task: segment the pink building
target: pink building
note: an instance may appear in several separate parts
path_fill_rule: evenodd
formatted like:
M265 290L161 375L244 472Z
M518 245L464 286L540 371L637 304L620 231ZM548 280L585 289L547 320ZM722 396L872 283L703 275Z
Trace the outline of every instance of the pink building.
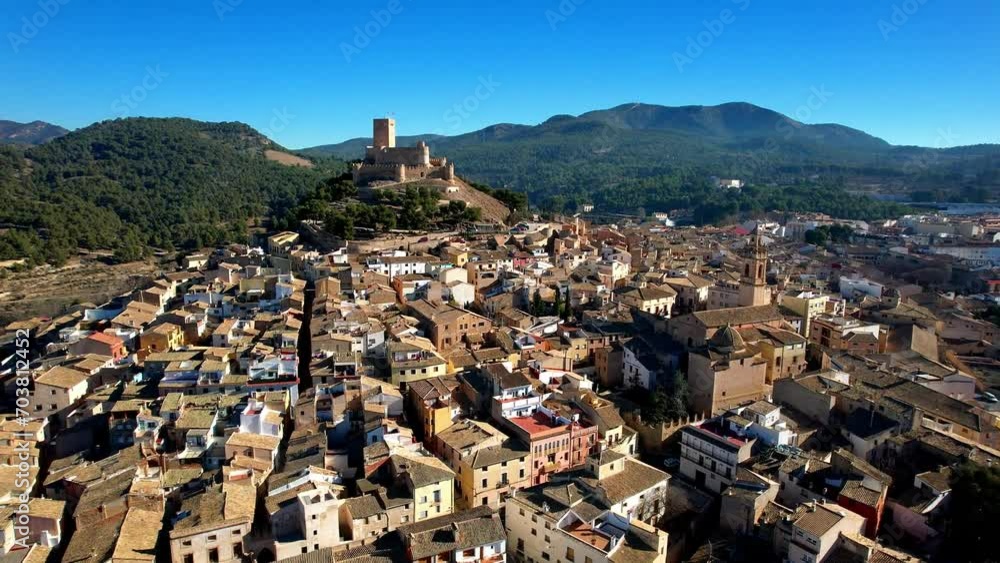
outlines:
M544 407L540 407L533 415L529 416L512 418L505 421L522 441L528 445L531 452L531 484L536 485L547 482L550 474L564 471L584 464L587 456L596 451L598 440L598 428L576 414L572 415L572 419L559 415Z

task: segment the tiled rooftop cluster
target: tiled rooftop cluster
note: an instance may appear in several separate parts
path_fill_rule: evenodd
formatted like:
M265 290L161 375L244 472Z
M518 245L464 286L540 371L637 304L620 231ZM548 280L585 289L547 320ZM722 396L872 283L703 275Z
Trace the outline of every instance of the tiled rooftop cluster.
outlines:
M226 563L259 559L301 563L418 561L679 562L711 548L714 562L758 547L778 561L914 561L933 557L944 539L951 479L958 463L1000 464L1000 404L988 389L1000 386L996 326L979 315L1000 300L1000 275L962 249L996 235L1000 222L983 218L908 217L877 224L854 222L851 244L806 245L806 232L837 220L805 214L720 228L674 227L655 219L608 224L582 217L522 221L509 228L312 245L293 231L182 256L177 267L135 291L102 304L80 304L56 316L17 320L4 327L0 368L8 408L0 424L0 516L6 558L16 561ZM14 371L17 354L30 356L29 370ZM951 278L928 277L946 265Z

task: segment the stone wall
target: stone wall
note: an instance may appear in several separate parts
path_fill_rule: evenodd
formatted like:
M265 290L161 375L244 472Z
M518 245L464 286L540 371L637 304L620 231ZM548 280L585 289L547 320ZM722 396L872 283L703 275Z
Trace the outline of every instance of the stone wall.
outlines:
M705 416L690 416L675 420L654 425L648 425L642 421L641 416L638 412L623 412L621 415L627 426L637 433L641 451L648 454L661 455L667 451L668 444L673 441L675 435L679 436L679 431L689 425L701 423L705 420Z

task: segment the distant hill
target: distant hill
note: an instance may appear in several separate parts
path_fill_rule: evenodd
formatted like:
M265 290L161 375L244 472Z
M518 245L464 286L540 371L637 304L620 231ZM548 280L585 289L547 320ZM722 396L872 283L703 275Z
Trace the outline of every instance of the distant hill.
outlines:
M992 186L1000 169L1000 144L946 149L895 146L868 133L838 124L805 124L777 112L747 103L674 107L634 103L575 116L559 114L538 125L497 124L478 131L454 136L421 135L399 138L399 145L407 145L421 139L427 141L435 155L447 156L456 163L458 173L469 179L526 192L536 204L552 199L554 209L573 210L573 202L590 202L609 210L665 210L695 205L708 188L691 191L712 176L742 178L759 184L792 182L814 176L829 180L846 177L865 177L876 183L907 177L914 186L960 186L969 181ZM332 155L345 159L359 159L370 139L353 139L343 143L303 149L305 155Z
M44 143L69 133L65 128L42 121L35 121L28 123L20 123L12 121L0 120L0 144L37 145Z
M288 152L243 123L209 123L179 118L162 119L134 118L97 123L35 147L0 146L0 217L0 259L28 257L34 262L60 262L78 248L114 250L121 261L141 257L147 245L158 248L192 248L244 239L253 221L292 208L321 181L347 169L343 162L322 159L311 166L281 164L268 159ZM281 159L293 164L303 164L287 155Z

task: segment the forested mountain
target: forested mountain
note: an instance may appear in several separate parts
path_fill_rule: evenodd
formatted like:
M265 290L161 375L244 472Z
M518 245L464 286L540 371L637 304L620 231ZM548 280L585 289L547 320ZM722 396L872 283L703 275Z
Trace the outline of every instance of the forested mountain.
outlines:
M35 121L28 123L20 123L12 121L0 120L0 144L37 145L62 136L70 132L65 128L42 121Z
M558 115L536 126L499 124L475 132L448 137L426 135L400 138L400 144L411 144L420 138L428 141L434 153L450 157L464 177L528 193L534 203L557 209L572 210L574 202L592 202L607 210L625 211L640 208L653 211L690 207L721 197L707 184L710 176L743 178L759 185L795 183L813 177L817 183L837 185L845 177L873 178L875 182L902 181L921 189L955 189L1000 185L1000 144L943 149L895 146L861 131L836 124L807 125L768 109L741 102L715 106L668 107L644 104L629 104L576 116ZM354 139L343 143L302 150L307 154L359 158L370 139ZM827 210L836 213L838 202L822 202ZM759 201L765 207L780 200L770 197Z
M78 248L113 250L122 261L142 256L148 246L160 248L196 248L202 245L244 240L253 221L295 207L319 182L345 170L343 162L330 160L312 168L282 165L265 159L264 149L284 150L248 126L240 123L207 123L184 119L131 118L98 123L36 147L0 146L0 253L0 259L27 257L36 263L44 261L59 263Z

